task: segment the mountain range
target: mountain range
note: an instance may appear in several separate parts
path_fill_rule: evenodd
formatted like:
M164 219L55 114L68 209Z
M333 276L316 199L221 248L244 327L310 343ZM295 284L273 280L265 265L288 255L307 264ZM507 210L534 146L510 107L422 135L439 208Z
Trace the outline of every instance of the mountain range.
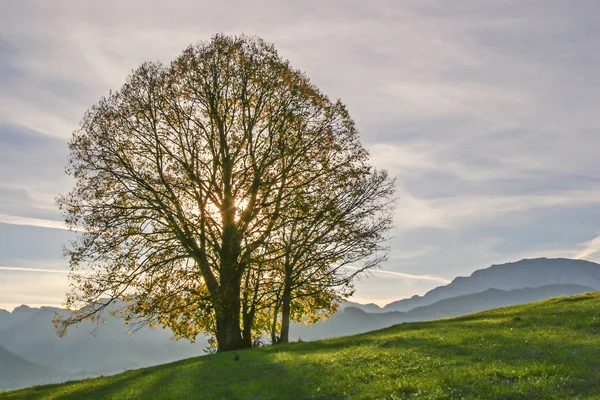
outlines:
M32 362L10 351L4 347L0 345L0 388L7 390L35 384L47 383L67 378L68 374L54 368Z
M290 335L291 339L314 340L337 336L357 334L402 323L423 321L454 317L497 308L540 301L550 298L598 291L599 289L580 285L561 284L557 285L548 285L535 288L527 288L510 290L488 289L482 292L444 299L430 305L422 306L406 311L398 311L371 313L367 312L362 308L346 304L341 311L335 314L327 320L310 326L294 324L291 328Z
M59 338L52 323L55 313L64 314L66 310L49 307L33 308L23 305L10 312L0 309L0 390L56 381L110 374L204 354L207 343L203 337L194 343L170 341L172 334L168 329L144 328L130 335L131 327L118 317L108 316L103 324L83 322L78 329L71 328L65 338ZM372 304L344 303L338 312L328 320L309 326L292 324L290 334L290 339L314 340L323 338L356 334L405 322L422 321L457 316L494 308L543 300L548 298L596 291L600 290L600 264L581 260L539 258L492 266L475 272L470 277L457 277L450 284L433 289L424 295L393 302L383 307Z
M367 312L373 313L378 312L405 311L432 304L444 299L481 292L491 289L508 290L541 287L539 286L568 284L584 286L600 290L600 264L584 260L580 260L560 258L537 258L533 259L524 259L520 261L491 266L474 272L468 277L457 277L448 285L436 287L422 296L416 295L410 298L392 302L381 308L374 304L363 305L355 303L349 303L346 305L357 307Z
M66 315L67 311L63 309L50 307L33 308L23 305L8 313L0 313L0 345L4 351L0 353L0 367L11 370L11 357L17 356L36 365L28 374L28 368L21 368L16 372L11 372L12 380L0 379L0 390L16 387L11 381L24 383L20 387L36 383L111 374L127 370L165 363L185 358L203 355L208 341L203 337L199 337L196 343L171 340L172 333L169 329L155 328L144 328L132 333L131 327L118 317L108 315L102 323L83 322L77 327L70 327L66 337L59 337L52 322L55 313ZM38 367L44 367L46 380L39 380ZM9 375L2 369L0 375L5 377Z

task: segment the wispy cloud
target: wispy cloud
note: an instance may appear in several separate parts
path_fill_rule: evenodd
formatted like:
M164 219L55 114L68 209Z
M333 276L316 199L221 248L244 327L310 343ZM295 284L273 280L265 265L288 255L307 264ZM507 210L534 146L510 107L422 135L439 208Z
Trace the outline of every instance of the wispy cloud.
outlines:
M55 270L51 269L33 268L18 267L4 266L0 266L0 271L15 271L24 272L45 273L52 273L67 274L70 272L67 270Z
M370 269L369 272L377 274L391 275L400 277L405 279L416 280L420 280L433 281L442 283L446 284L451 282L450 280L443 278L435 276L427 275L421 275L411 274L393 271L382 269ZM350 266L346 266L344 268L353 270L357 270L360 268Z
M442 283L447 284L451 282L451 280L434 276L426 275L416 275L386 270L372 270L372 272L376 273L392 275L397 276L408 279L423 280L433 281Z
M586 242L579 246L580 248L575 255L574 258L579 259L584 259L591 256L600 251L600 234L592 239Z
M0 223L10 224L17 225L32 226L36 227L66 230L70 230L64 222L52 220L41 219L25 217L0 214Z
M27 304L31 306L38 305L52 305L59 306L64 300L65 294L68 290L69 285L68 274L64 272L53 272L48 271L44 268L38 268L43 271L30 271L0 270L0 280L2 284L0 292L0 308L6 308L11 309L20 304Z
M538 212L546 208L565 209L600 204L600 190L574 190L554 193L547 193L528 195L500 196L480 195L427 198L417 197L406 191L400 193L398 206L396 210L395 219L399 230L409 230L428 227L443 229L455 229L459 227L472 227L483 222L491 221L512 214L534 211Z

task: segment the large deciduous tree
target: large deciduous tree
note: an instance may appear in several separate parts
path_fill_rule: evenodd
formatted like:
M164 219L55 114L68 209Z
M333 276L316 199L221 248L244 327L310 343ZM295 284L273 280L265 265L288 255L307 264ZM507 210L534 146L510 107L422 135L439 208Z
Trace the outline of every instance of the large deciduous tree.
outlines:
M75 188L57 201L71 227L82 232L69 249L72 289L67 295L67 305L80 311L62 324L66 327L84 318L95 318L112 299L127 298L126 313L144 316L151 323L172 327L178 336L193 338L202 331L214 334L220 351L250 347L255 320L277 305L289 318L292 299L306 297L335 300L335 287L348 284L355 271L374 267L391 222L390 212L393 183L385 173L371 168L353 123L341 101L332 102L276 52L274 47L257 38L216 35L210 42L190 46L168 66L146 62L133 72L121 89L108 95L88 110L71 140L68 173L75 178ZM357 262L363 262L349 274L342 273L342 268ZM109 302L93 303L107 297Z

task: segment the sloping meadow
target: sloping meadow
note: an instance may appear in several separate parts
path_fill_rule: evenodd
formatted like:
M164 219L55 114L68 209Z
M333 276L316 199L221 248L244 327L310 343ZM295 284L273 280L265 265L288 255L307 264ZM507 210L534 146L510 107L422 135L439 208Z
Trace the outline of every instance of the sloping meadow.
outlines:
M43 398L53 399L134 398L173 399L399 399L409 398L432 399L592 399L600 396L600 293L592 293L490 311L453 319L405 324L356 336L306 343L298 343L247 350L235 353L227 352L129 372L113 376L2 393L0 397L8 399Z

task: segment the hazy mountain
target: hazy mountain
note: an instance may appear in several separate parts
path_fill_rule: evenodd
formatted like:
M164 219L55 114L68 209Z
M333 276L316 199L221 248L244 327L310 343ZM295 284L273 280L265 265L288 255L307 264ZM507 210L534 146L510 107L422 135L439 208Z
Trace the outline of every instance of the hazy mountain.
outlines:
M41 384L59 380L61 378L67 376L64 373L51 367L34 363L10 351L4 347L0 345L0 390L14 389L35 384Z
M410 298L393 302L383 307L382 312L397 311L407 311L414 308L431 304L444 299L468 294L482 292L491 288L506 290L520 289L528 287L537 287L549 285L571 284L585 286L600 290L600 264L587 261L560 258L554 259L539 258L535 259L525 259L520 261L498 265L493 265L488 268L476 271L468 277L458 277L447 285L438 287L428 292L423 296L414 296Z
M540 301L550 298L597 291L593 288L579 285L551 285L534 288L515 289L509 291L498 289L488 289L482 292L445 299L430 305L415 308L406 312L368 313L361 309L356 307L347 306L327 320L311 326L292 324L290 332L290 339L315 340L331 337L352 335L386 327L405 322L423 321L464 315L472 313L501 307Z
M0 331L4 329L10 325L10 323L11 313L6 310L2 309L0 309Z
M293 322L290 327L290 341L295 341L299 339L306 341L318 340L327 338L345 336L366 332L382 328L396 324L400 322L395 316L390 317L390 313L368 313L359 308L350 306L347 306L330 317L328 320L319 322L313 325L301 325Z
M357 308L363 311L370 313L375 313L382 312L382 308L376 304L372 303L364 304L348 301L346 301L340 305L340 310L342 310L350 307Z
M33 308L20 306L11 313L6 328L0 331L0 344L9 351L32 362L50 366L70 374L74 373L83 376L91 376L121 372L125 370L154 365L205 354L206 340L201 336L195 344L184 341L171 341L172 331L159 328L145 328L128 335L132 327L127 325L119 317L107 316L104 323L98 324L87 322L80 324L79 328L73 327L69 329L66 337L58 337L52 322L55 313L66 314L66 310L51 307ZM5 389L1 384L0 389Z
M496 308L529 303L536 302L555 297L568 296L584 293L597 291L597 289L585 286L566 284L564 285L550 285L533 288L516 289L507 291L493 288L482 292L445 299L430 305L415 308L403 313L394 312L390 313L398 316L403 322L428 320L445 318L464 315Z
M1 331L28 319L37 312L38 308L32 308L26 305L22 305L15 308L12 313L11 313L6 310L0 309L0 331Z

